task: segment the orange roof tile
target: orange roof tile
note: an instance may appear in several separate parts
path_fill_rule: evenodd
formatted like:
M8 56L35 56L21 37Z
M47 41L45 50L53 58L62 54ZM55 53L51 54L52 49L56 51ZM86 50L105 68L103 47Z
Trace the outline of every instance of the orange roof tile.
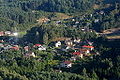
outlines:
M88 46L85 45L81 47L88 48L95 48L92 46Z

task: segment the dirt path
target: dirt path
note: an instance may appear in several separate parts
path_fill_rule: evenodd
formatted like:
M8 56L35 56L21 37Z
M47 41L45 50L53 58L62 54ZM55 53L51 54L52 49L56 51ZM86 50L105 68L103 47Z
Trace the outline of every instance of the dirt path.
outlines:
M103 33L99 33L99 35L104 36L102 35L108 36L106 37L110 40L111 38L112 40L116 39L120 39L120 28L114 28L112 29L104 30Z

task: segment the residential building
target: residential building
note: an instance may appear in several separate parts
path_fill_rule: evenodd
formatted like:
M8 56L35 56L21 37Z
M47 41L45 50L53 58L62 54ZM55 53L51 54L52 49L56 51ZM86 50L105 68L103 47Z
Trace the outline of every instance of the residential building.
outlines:
M72 66L72 62L70 61L65 61L59 65L62 67L65 68L71 68Z
M55 47L59 47L63 44L59 41L56 43L55 42Z

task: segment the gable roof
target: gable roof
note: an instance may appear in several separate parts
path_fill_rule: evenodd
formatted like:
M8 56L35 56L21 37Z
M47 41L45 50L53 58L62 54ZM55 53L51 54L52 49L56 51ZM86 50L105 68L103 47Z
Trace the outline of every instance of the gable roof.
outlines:
M88 48L95 48L92 46L88 46L85 45L81 47Z
M70 61L64 61L65 64L70 64L72 62Z
M35 44L34 47L38 47L42 45L40 44Z
M71 54L75 55L80 55L82 53L78 52L75 52Z
M9 49L19 50L19 47L12 47Z
M29 46L25 46L24 49L27 50L29 49Z

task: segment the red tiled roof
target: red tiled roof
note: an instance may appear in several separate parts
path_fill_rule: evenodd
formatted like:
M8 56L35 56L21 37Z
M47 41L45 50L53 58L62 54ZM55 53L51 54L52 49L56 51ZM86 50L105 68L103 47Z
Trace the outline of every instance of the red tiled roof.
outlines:
M42 45L41 44L36 44L33 46L37 47Z
M4 35L4 32L2 30L0 33L0 36Z
M70 64L72 62L70 61L64 61L65 64Z
M92 46L88 46L85 45L81 47L88 48L95 48Z
M75 55L80 55L82 53L78 52L75 52L71 54Z
M12 47L9 49L19 50L19 47Z

